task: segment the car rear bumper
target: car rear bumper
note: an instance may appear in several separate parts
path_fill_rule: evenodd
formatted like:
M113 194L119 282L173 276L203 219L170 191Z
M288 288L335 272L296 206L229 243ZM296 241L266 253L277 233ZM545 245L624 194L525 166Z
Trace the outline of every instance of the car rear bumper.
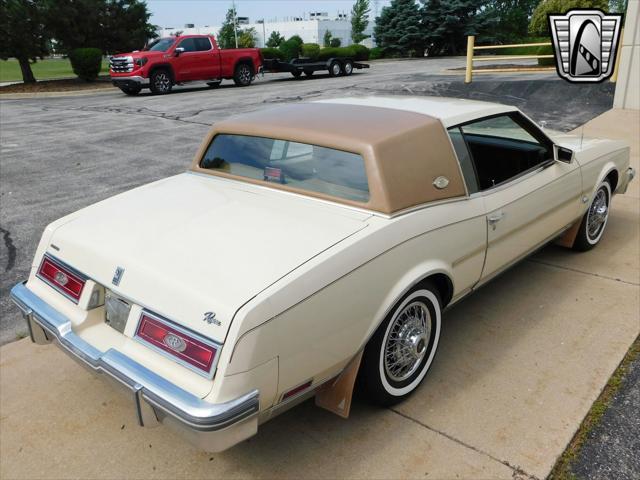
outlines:
M149 85L149 79L139 76L111 76L112 83L118 87L144 87Z
M171 383L117 350L111 349L104 352L95 348L73 332L70 320L54 309L20 282L11 291L11 297L21 311L27 323L32 341L38 344L45 344L54 341L69 355L94 372L104 374L131 394L140 426L151 426L162 423L181 432L192 442L201 449L212 452L222 451L255 434L258 426L259 392L255 390L225 403L211 404Z

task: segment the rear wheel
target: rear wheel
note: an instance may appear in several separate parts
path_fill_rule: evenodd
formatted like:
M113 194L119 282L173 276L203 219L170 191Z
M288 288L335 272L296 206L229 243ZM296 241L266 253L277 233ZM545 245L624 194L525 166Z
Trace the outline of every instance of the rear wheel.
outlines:
M334 60L330 65L329 70L330 75L336 77L334 76L338 76L342 74L342 70L340 62L338 60Z
M604 233L608 219L612 192L611 187L608 181L604 180L598 187L594 195L588 210L584 215L573 245L573 249L579 251L586 251L591 249L599 243Z
M141 90L141 86L123 86L119 87L122 92L128 95L133 96L139 94Z
M170 92L172 88L173 84L171 76L169 72L164 69L153 71L150 77L150 90L155 94L165 94Z
M252 82L254 77L253 68L249 64L245 63L239 63L236 67L233 79L237 86L249 86Z
M441 322L441 300L437 289L430 283L425 283L408 293L396 304L377 330L365 348L359 378L367 399L376 404L386 406L395 404L405 399L417 388L424 378L432 363L439 341Z
M348 60L344 62L342 69L342 71L345 76L348 76L352 74L353 72L353 62L349 60Z

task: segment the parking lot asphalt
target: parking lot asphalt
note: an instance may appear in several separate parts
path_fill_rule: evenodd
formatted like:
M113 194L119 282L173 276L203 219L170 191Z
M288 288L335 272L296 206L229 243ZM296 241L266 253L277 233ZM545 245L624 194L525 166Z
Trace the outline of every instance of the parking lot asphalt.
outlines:
M377 410L356 401L350 420L344 421L307 403L263 426L258 436L222 454L210 455L199 452L165 429L142 430L133 423L130 400L83 371L54 347L37 347L24 340L0 348L0 478L64 477L285 478L545 478L638 332L640 269L639 197L637 180L626 195L615 197L606 235L597 249L581 255L551 245L447 312L441 348L427 380L408 401L390 410ZM231 114L259 108L266 104L369 93L410 94L430 93L499 99L501 91L538 121L551 109L527 100L544 81L561 90L568 85L550 75L480 78L466 91L458 76L443 75L443 68L460 65L461 59L377 63L371 71L346 78L295 81L283 76L258 81L252 88L189 89L164 97L146 95L130 98L115 92L86 96L1 101L0 107L2 236L0 267L4 269L0 306L2 343L10 342L23 332L19 316L9 304L8 288L26 276L41 231L48 222L82 207L138 185L184 171L210 124ZM638 168L638 112L612 111L584 126L587 134L626 138L633 143L633 163ZM587 107L567 98L548 126L568 130L607 109L609 90L603 88Z

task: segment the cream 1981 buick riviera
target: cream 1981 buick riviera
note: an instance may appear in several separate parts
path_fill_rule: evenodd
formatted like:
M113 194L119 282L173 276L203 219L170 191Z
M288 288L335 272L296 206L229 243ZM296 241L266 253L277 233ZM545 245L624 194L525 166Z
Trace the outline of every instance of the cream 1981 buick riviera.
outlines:
M625 191L635 172L629 166L629 146L620 142L552 134L539 128L516 108L490 103L438 98L348 98L281 106L216 123L199 150L188 172L134 189L81 210L50 224L42 236L27 283L15 285L11 295L27 320L34 343L55 342L92 371L111 377L129 390L141 425L162 423L182 431L201 448L219 452L257 433L258 425L322 389L333 389L345 371L358 372L366 399L385 406L403 400L417 388L431 366L439 341L442 311L547 242L556 239L578 251L589 250L603 238L613 194Z

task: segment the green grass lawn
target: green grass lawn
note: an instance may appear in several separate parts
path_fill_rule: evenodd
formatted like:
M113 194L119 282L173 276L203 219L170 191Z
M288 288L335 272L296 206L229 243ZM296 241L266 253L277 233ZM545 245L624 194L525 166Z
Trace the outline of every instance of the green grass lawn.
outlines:
M75 77L68 59L45 59L32 64L33 73L37 80L53 79L60 78ZM22 81L21 69L17 60L13 59L4 61L0 61L0 82ZM103 60L101 73L108 73L108 60Z

